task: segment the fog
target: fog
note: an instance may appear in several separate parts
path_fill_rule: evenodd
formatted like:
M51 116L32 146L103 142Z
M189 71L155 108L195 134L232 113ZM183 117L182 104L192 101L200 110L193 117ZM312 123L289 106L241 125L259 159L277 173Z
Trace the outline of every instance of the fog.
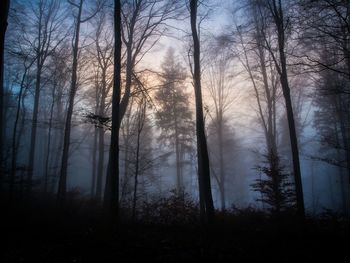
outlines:
M77 44L76 30L79 2L45 0L11 1L4 49L3 138L3 170L2 183L4 192L19 193L30 187L31 192L57 195L62 174L64 145L69 122L69 149L65 191L76 195L83 199L103 200L109 159L113 79L113 14L110 1L83 1L80 36ZM278 51L278 31L266 6L247 1L247 5L225 1L213 1L198 7L198 22L201 50L201 82L206 140L208 144L211 189L215 210L251 208L268 212L272 205L263 198L264 188L254 187L258 179L269 180L266 175L272 168L271 153L277 161L277 174L284 174L291 191L284 194L294 196L295 183L291 145L284 93L281 55ZM144 1L137 13L130 1L122 1L122 34L121 79L122 101L128 98L119 133L119 202L127 209L136 201L136 208L157 198L186 194L199 203L198 169L196 135L196 110L193 75L193 50L188 5L170 1ZM349 89L348 58L349 32L342 32L344 39L338 39L325 29L330 21L316 21L318 5L297 6L293 1L283 1L288 22L284 29L286 42L284 47L300 162L302 188L306 213L316 215L328 209L345 214L349 212ZM344 7L339 4L340 13L334 13L335 29L341 31L342 23L335 17L342 14ZM72 94L72 73L75 69L77 76L75 83L76 93ZM70 123L67 118L72 96L74 100ZM73 68L73 52L77 52L77 68ZM294 199L284 205L294 208ZM308 18L305 9L316 14ZM341 45L346 45L346 50L339 51Z

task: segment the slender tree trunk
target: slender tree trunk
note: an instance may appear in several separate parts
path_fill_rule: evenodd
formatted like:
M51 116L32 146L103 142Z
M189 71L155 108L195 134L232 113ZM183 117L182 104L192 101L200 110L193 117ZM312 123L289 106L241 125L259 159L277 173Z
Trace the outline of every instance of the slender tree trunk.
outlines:
M20 86L20 89L17 102L17 107L14 125L12 135L12 152L11 165L10 186L10 196L11 200L13 198L15 181L16 177L16 173L17 167L16 168L17 162L17 151L18 147L17 138L17 131L21 108L22 97L24 89L24 82L27 75L27 68L26 68L24 73L23 74Z
M175 161L176 163L176 184L177 194L180 196L182 192L183 189L181 177L180 156L180 148L178 135L177 124L175 121L175 153L176 157Z
M105 148L105 144L104 140L105 134L104 127L99 127L98 132L99 139L99 143L98 148L99 148L98 163L97 174L96 193L96 197L98 201L100 201L102 197L102 184L104 168L104 163L105 163L104 159L105 153L104 154ZM103 118L105 111L105 101L106 97L105 90L106 83L105 82L105 77L103 77L103 89L100 103L99 116Z
M135 173L134 188L133 203L132 212L132 216L133 222L136 218L136 214L137 194L138 183L139 169L139 163L140 143L140 139L144 124L145 120L146 108L146 104L144 100L143 101L143 97L139 105L138 115L137 132L137 142L135 166Z
M202 99L201 88L200 54L200 45L198 36L197 31L197 0L190 0L191 26L193 40L194 49L194 84L196 107L196 124L197 138L198 170L198 174L200 197L201 201L204 205L205 211L201 212L202 217L202 221L211 223L214 219L214 208L211 189L209 160L205 130Z
M177 195L180 196L183 190L183 187L181 177L181 173L180 154L180 144L179 139L178 124L177 113L175 105L174 106L175 103L173 103L173 113L174 117L175 141L175 154L176 160L175 158L176 166L176 172L177 188L176 186ZM175 91L173 91L172 98L173 96L173 101L175 102Z
M311 179L311 191L312 201L312 205L313 215L316 215L316 206L315 189L315 182L314 184L315 179L314 164L314 160L312 160L311 163L311 169L310 173Z
M123 183L121 191L121 200L124 200L124 197L126 193L126 189L128 184L129 168L129 139L131 135L130 132L130 119L133 102L132 98L127 114L126 112L126 119L123 124L124 128L123 130L124 146L124 166ZM126 130L124 134L124 129Z
M114 0L114 33L115 37L114 60L114 78L112 100L112 117L111 140L109 154L109 159L105 191L104 200L104 204L109 213L111 218L117 220L119 211L119 139L120 117L119 106L120 102L121 86L121 20L121 5L120 0Z
M27 191L28 195L30 195L32 190L32 180L34 169L35 152L36 144L37 123L38 121L39 102L40 96L41 68L41 64L40 59L38 56L37 64L38 70L37 68L36 79L35 92L34 103L33 116L32 120L31 135L30 145L29 156L28 170L27 183Z
M132 216L133 222L136 218L136 212L137 194L138 179L139 173L139 161L140 143L140 136L141 132L142 131L138 130L137 137L137 145L136 152L135 169L134 188L133 197Z
M305 214L304 199L303 194L299 155L298 144L292 104L291 99L289 83L288 81L287 66L285 54L285 30L283 13L281 1L279 0L277 5L276 0L273 0L271 11L273 15L277 30L278 38L278 48L280 59L280 66L276 62L276 67L279 67L280 80L285 101L289 130L290 139L292 154L294 176L296 193L297 212L300 219L305 219Z
M101 201L102 195L102 185L104 165L105 162L104 159L105 152L104 154L105 148L104 136L105 134L103 127L100 127L98 130L98 136L99 140L98 147L98 161L97 172L96 191L96 199L99 201Z
M129 102L131 92L132 76L133 67L132 54L132 47L130 43L132 43L133 39L131 33L131 37L127 45L127 55L126 70L126 74L125 91L122 99L120 103L120 108L119 115L120 113L119 119L120 125L125 114L127 110Z
M97 152L98 131L98 129L96 126L94 129L94 137L92 153L92 170L91 187L90 192L91 198L93 198L95 197L96 183L96 172Z
M94 137L92 151L92 170L91 187L90 191L91 199L93 199L97 197L95 195L96 191L97 171L97 153L98 133L98 128L95 124L94 131ZM99 102L100 104L99 91L98 85L96 82L95 91L95 95L96 101L94 114L97 115L99 114Z
M219 171L220 183L219 187L220 191L221 209L224 211L226 209L225 202L226 204L225 191L225 175L224 166L223 141L223 120L222 111L219 111L218 125L218 129L219 157Z
M129 175L129 143L129 133L128 130L124 141L124 176L124 180L128 181L127 180Z
M341 103L341 98L337 97L336 99L336 103L337 111L340 127L340 131L342 143L344 149L346 161L346 166L348 177L348 183L350 183L350 150L348 140L348 135L346 126L345 121L346 123L345 118L343 112L344 112L344 108Z
M25 128L26 115L25 102L26 92L25 92L22 97L22 103L21 101L22 107L22 112L20 128L18 134L16 145L16 151L19 149L23 134L24 134ZM21 200L23 199L24 191L24 179L25 171L23 168L20 174L20 182L19 187L20 185L19 192L19 199Z
M304 219L305 217L304 199L303 195L302 182L299 157L298 142L296 133L296 129L295 125L292 105L286 69L285 59L281 59L284 60L282 67L284 72L281 76L282 87L286 105L287 114L289 130L292 153L293 165L296 194L297 206L298 214L301 219Z
M42 20L43 12L41 7L42 3L39 3L40 9L39 13L38 30L38 42L36 54L37 63L36 76L36 80L34 98L34 104L32 121L31 134L30 146L28 160L29 160L28 165L27 188L27 193L29 197L32 190L32 180L34 169L35 153L36 145L37 125L38 119L39 105L41 86L41 78L43 63L44 63L42 45Z
M7 27L7 21L10 4L10 0L2 0L0 8L0 24L1 22L0 29L0 84L0 138L0 192L2 189L3 184L4 166L4 155L3 157L4 150L3 145L4 147L4 131L5 127L4 104L4 51L5 35Z
M58 123L54 138L55 142L54 144L55 146L55 155L51 155L53 159L54 160L50 160L55 164L53 165L54 169L53 174L51 182L51 187L50 192L54 193L55 192L56 192L57 183L57 179L59 179L60 169L60 165L62 158L63 137L64 135L64 121L66 113L67 112L63 111L63 107L61 97L62 99L62 93L58 92L57 97L56 95L57 103L56 101L57 107L56 117Z
M68 106L65 125L63 144L63 149L61 165L61 169L57 197L60 205L64 205L66 195L67 185L67 178L68 162L70 142L71 126L71 122L73 111L75 95L77 90L77 74L78 60L79 40L81 20L82 9L83 5L83 0L80 0L79 8L78 11L78 15L76 19L75 38L74 42L73 55L72 75Z
M49 173L49 164L51 153L50 149L51 149L52 126L54 109L55 102L56 84L55 84L53 89L52 92L52 101L50 109L49 130L48 128L48 139L46 152L45 167L45 175L44 188L44 192L47 193L48 191L48 187L50 174Z
M347 201L345 189L345 180L343 172L343 169L339 164L338 169L338 174L340 178L340 188L342 200L342 208L344 213L347 214L348 211L347 206ZM335 143L336 145L340 145L341 144L339 136L339 131L338 124L340 121L339 119L337 122L336 120L334 124L335 136ZM337 160L341 160L343 156L342 157L341 151L338 147L336 150L337 154ZM337 101L336 97L335 99L335 103Z
M145 3L142 1L136 1L135 7L135 11L134 11L130 22L129 33L128 31L129 38L127 42L125 43L127 51L126 71L126 75L125 88L124 94L120 102L119 111L119 127L125 114L127 110L128 105L131 93L132 76L134 64L135 64L135 55L133 58L133 54L134 34L134 29L136 22L137 17L139 13L142 3Z

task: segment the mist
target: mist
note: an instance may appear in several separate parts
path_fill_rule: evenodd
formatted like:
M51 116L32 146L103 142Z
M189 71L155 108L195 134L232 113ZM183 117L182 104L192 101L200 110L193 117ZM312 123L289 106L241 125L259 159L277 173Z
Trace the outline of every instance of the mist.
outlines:
M12 0L1 3L2 38L1 83L1 174L0 187L2 203L9 222L24 211L41 214L35 222L49 221L53 225L62 218L62 232L69 230L67 212L74 218L73 222L108 236L107 232L96 230L100 224L119 233L121 225L131 223L145 227L148 236L154 233L143 224L198 226L201 234L209 226L224 224L223 229L238 228L252 222L248 232L257 235L255 225L262 223L274 225L275 218L287 232L304 224L307 220L314 228L308 232L327 231L332 228L314 230L321 220L333 219L344 223L333 234L347 230L350 208L350 120L349 116L350 56L349 1L252 1L208 1L140 0L136 1L86 0ZM224 233L213 231L200 240L207 240ZM246 234L240 233L238 239L244 243ZM30 227L34 219L24 219ZM127 236L126 243L137 237ZM84 256L73 256L83 262ZM224 259L233 259L229 252Z

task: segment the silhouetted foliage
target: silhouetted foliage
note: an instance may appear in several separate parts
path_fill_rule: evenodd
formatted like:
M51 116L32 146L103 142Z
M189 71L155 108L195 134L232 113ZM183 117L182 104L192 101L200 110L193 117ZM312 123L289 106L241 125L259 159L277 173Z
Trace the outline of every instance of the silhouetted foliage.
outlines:
M252 186L253 190L258 192L262 195L256 199L256 200L268 205L268 210L272 213L279 213L287 210L295 206L295 197L294 184L290 180L290 175L284 172L284 167L280 163L279 157L272 152L268 153L270 154L265 155L265 166L259 166L256 168L260 174L260 178L256 180Z
M197 223L199 222L199 208L197 203L192 199L188 193L185 193L181 196L178 195L178 191L175 189L171 191L171 195L167 197L160 198L156 198L150 202L144 202L140 209L139 218L142 222L156 224L160 224L171 225L178 224L183 225Z

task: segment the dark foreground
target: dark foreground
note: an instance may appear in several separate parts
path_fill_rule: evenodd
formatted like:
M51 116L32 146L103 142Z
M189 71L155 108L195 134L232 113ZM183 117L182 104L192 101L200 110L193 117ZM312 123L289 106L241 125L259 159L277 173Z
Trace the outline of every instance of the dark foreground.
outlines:
M102 212L97 209L83 209L73 206L64 212L58 212L54 209L44 205L30 206L22 206L17 204L15 207L3 204L1 229L2 249L0 262L48 262L52 263L81 262L198 262L315 262L321 261L342 262L349 262L349 221L338 218L331 215L323 218L313 219L308 219L302 224L295 222L292 217L269 218L259 213L250 210L235 214L218 214L216 225L209 227L203 227L194 220L175 224L145 223L131 223L126 220L120 223L119 228L114 228L104 220Z

